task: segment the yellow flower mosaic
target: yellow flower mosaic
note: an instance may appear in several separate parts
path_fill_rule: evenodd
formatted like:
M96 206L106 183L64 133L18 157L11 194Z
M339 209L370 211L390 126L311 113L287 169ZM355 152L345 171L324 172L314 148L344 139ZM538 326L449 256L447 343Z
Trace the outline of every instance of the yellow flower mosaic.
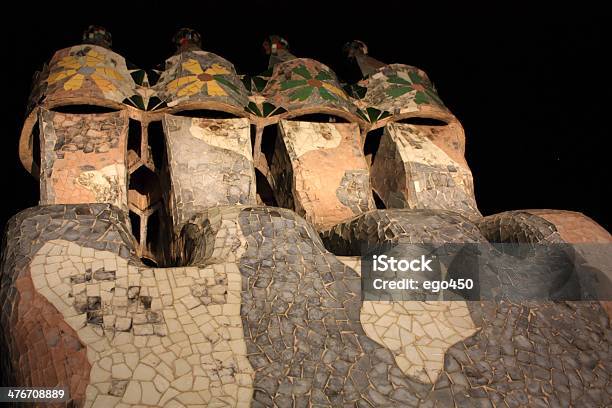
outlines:
M227 92L219 85L219 81L226 83L216 75L231 74L226 68L218 64L213 64L208 68L204 70L198 61L190 59L182 63L182 68L187 71L193 74L178 78L170 82L167 87L168 91L175 92L179 97L186 96L190 96L201 92L202 88L206 85L206 91L209 96L226 96Z
M64 69L57 72L51 73L46 82L51 85L63 80L67 80L63 83L63 88L68 91L81 89L85 79L88 77L95 82L102 92L111 92L116 91L116 87L110 80L124 81L124 77L114 69L108 66L109 64L104 55L94 49L90 49L85 55L81 56L69 55L61 58L57 65Z

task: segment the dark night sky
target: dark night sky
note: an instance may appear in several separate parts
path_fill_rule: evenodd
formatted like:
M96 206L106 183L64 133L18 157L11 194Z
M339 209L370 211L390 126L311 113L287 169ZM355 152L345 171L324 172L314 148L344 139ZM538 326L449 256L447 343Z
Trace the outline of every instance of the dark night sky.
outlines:
M182 2L168 2L181 10L148 5L128 14L124 5L103 7L106 3L75 4L70 12L50 13L50 8L31 15L19 10L6 11L2 37L4 53L2 83L4 95L1 159L3 202L1 224L18 211L37 204L38 184L20 165L17 155L17 143L33 72L57 50L78 43L82 30L91 23L106 26L113 34L114 50L139 66L149 68L163 61L173 51L170 39L177 28L189 25L203 34L204 49L217 53L233 62L239 72L253 74L265 70L267 61L260 48L265 35L276 33L287 36L294 54L316 59L332 67L341 78L354 79L354 72L341 55L342 44L349 39L361 39L369 45L371 55L388 63L399 62L417 66L425 70L436 85L442 99L465 126L467 141L467 158L473 172L479 209L486 215L506 210L528 208L558 208L584 212L609 230L612 225L606 199L609 194L610 159L606 141L611 135L604 108L609 106L610 64L605 60L610 51L605 13L582 4L582 10L535 10L518 6L508 10L445 9L440 5L431 10L422 10L407 2L342 2L342 6L331 7L332 2L289 2L277 4L262 1L240 2L225 1L213 6L204 2L188 5Z

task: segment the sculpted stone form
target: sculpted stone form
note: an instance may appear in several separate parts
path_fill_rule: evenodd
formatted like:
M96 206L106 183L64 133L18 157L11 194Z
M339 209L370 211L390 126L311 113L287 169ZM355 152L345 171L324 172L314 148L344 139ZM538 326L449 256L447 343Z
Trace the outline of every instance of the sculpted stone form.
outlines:
M442 103L426 73L412 66L382 63L369 56L364 43L354 40L344 48L362 69L364 80L344 87L330 68L312 59L294 57L286 40L273 35L263 44L270 57L269 71L253 77L239 75L230 61L201 49L200 33L184 28L175 35L176 52L154 76L134 67L111 50L111 34L94 26L84 34L84 44L59 51L37 76L20 142L20 156L25 168L41 181L41 205L19 212L6 227L0 275L0 330L2 386L68 386L71 400L66 406L101 407L157 406L180 407L348 406L369 407L500 406L605 406L612 405L609 304L593 300L555 301L549 289L548 258L517 258L501 252L491 243L555 244L575 243L599 245L578 253L597 277L602 300L610 299L607 253L595 249L612 243L611 235L583 214L554 210L514 211L483 217L476 206L471 173L464 157L465 137L460 123ZM488 271L481 274L484 299L362 300L360 256L376 250L395 251L412 244L474 244L491 257ZM538 299L517 301L508 295L531 287ZM514 276L517 267L534 262L527 275Z
M172 209L173 224L178 231L193 216L210 207L232 204L256 204L255 188L255 176L250 145L250 127L247 119L233 119L213 120L165 115L163 121L167 144L168 164L172 187L171 191L172 199L170 205Z
M436 209L443 209L455 211L469 218L477 218L481 216L476 206L471 172L465 163L455 161L433 142L431 133L419 126L397 123L386 125L374 162L371 167L372 187L389 208Z
M126 147L128 128L128 116L126 111L114 113L90 115L86 118L80 115L64 114L42 109L39 112L40 135L44 153L41 159L41 195L40 204L108 202L126 211L128 206L127 190Z
M293 209L320 230L328 228L341 221L375 208L372 197L367 164L359 143L359 129L356 124L332 123L317 123L288 120L280 120L279 131L281 137L277 138L277 143L271 165L271 172L279 188L278 201L281 206ZM287 191L280 186L288 186Z

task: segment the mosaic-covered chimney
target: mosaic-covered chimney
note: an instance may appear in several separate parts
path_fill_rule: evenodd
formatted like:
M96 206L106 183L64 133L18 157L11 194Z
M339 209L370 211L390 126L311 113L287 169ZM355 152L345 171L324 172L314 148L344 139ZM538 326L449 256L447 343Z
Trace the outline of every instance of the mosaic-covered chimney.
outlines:
M361 41L351 41L344 46L345 55L358 64L364 79L351 87L354 96L358 99L357 103L374 123L365 139L365 147L373 190L386 208L443 209L459 212L469 218L480 217L475 201L472 175L465 159L465 138L462 126L442 102L435 88L425 73L416 67L400 64L385 64L368 55L367 45Z

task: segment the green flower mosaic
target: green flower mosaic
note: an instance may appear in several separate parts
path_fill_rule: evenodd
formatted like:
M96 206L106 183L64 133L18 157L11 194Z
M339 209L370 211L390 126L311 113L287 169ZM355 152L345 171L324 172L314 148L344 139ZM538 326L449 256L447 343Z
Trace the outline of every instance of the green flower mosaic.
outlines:
M438 97L429 81L414 71L409 71L408 74L410 81L400 77L396 74L388 76L387 82L391 84L385 91L389 96L398 97L410 92L417 90L414 99L415 103L419 104L435 104L441 106L445 106L439 97Z
M340 99L346 99L346 95L341 89L330 83L324 81L334 80L333 76L328 72L324 71L320 71L315 74L311 73L304 64L292 69L293 73L303 79L291 79L280 82L280 87L282 91L294 89L289 96L290 100L298 100L303 101L307 99L316 91L323 99L331 101L337 101Z

